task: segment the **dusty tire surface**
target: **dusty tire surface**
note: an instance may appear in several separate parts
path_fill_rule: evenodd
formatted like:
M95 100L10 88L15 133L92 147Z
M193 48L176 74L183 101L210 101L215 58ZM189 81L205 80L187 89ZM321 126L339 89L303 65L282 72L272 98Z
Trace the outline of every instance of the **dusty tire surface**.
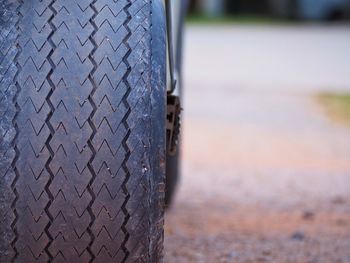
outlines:
M165 33L162 26L155 31L151 25L161 10L160 1L142 0L0 0L0 170L0 262L158 262L162 261L165 163L165 59Z
M14 209L14 203L16 199L16 195L13 186L16 176L15 172L12 165L15 159L15 149L12 143L16 136L16 131L13 122L16 112L16 108L14 100L17 90L14 81L13 81L17 73L17 69L14 63L14 59L18 52L15 44L17 36L16 24L18 18L16 14L16 4L8 1L0 1L0 223L0 262L9 262L14 257L15 253L12 243L15 239L15 234L13 226L16 217Z

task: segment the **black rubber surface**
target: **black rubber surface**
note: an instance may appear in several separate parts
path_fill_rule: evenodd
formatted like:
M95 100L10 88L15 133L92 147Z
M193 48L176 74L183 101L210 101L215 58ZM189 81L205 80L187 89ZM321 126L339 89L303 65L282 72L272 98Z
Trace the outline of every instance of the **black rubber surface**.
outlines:
M14 257L16 253L14 249L13 244L16 238L16 233L14 229L14 224L16 219L16 215L14 209L14 205L16 198L16 194L14 190L14 186L16 175L12 165L15 159L15 149L13 143L16 135L16 131L13 122L16 114L15 99L17 91L14 80L17 73L17 68L14 62L18 52L16 45L17 32L16 27L18 17L16 11L17 5L11 1L0 1L0 262L9 262Z
M157 262L162 261L165 155L165 73L161 69L165 67L165 38L164 26L152 29L152 23L162 12L159 1L143 0L0 0L0 136L0 231L0 262Z

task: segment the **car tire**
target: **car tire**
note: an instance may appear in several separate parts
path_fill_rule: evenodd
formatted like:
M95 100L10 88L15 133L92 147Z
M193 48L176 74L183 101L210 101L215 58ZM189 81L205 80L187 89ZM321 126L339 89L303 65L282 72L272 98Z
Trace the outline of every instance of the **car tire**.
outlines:
M162 262L165 177L166 57L164 9L161 0L0 0L0 218L0 262L105 262Z

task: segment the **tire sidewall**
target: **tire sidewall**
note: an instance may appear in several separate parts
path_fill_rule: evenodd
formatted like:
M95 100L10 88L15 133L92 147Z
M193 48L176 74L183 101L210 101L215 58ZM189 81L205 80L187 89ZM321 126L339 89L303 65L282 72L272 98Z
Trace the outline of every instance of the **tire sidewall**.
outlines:
M165 174L166 164L166 116L166 31L165 11L161 0L153 0L152 3L151 37L152 41L151 46L151 115L151 165L152 169L151 192L151 219L150 240L151 262L162 262L163 251L164 230L163 232L164 218Z

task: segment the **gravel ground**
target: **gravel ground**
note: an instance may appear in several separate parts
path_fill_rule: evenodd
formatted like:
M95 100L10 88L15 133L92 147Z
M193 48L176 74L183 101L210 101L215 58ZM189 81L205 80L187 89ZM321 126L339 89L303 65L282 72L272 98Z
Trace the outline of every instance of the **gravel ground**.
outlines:
M185 77L186 91L183 139L183 172L174 206L166 214L165 262L313 262L350 262L350 128L334 122L329 119L313 97L317 92L350 90L350 26L313 26L192 26L188 28L185 62Z

